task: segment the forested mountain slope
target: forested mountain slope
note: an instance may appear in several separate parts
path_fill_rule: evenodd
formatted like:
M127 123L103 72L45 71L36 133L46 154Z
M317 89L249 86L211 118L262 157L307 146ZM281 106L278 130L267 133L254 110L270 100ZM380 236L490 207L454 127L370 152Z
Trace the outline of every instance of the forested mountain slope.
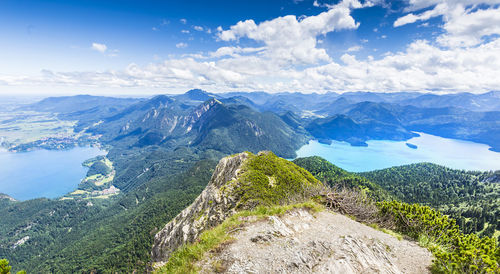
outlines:
M267 151L256 155L246 152L226 157L220 160L208 185L193 203L169 222L156 234L152 251L155 273L231 273L251 269L258 272L315 273L363 273L367 272L396 273L424 273L432 271L439 273L460 273L495 272L499 271L498 256L500 251L495 241L488 237L481 238L474 234L465 234L460 231L454 220L428 207L394 201L375 202L366 194L374 194L375 184L359 179L350 180L351 184L346 191L340 184L347 178L358 178L357 174L350 174L316 157L297 159L296 162L308 167L320 178L339 189L326 187L305 170ZM333 210L372 225L368 227L343 216L337 215L328 210ZM405 239L386 228L402 233L409 237ZM407 241L408 238L417 240L420 246ZM423 247L427 248L434 256L431 267L431 256ZM372 229L379 228L387 234Z
M429 163L422 163L389 168L375 171L358 174L377 184L391 193L398 199L410 203L418 203L434 207L456 219L460 227L467 233L478 233L489 236L500 237L500 171L492 172L477 172L456 170Z

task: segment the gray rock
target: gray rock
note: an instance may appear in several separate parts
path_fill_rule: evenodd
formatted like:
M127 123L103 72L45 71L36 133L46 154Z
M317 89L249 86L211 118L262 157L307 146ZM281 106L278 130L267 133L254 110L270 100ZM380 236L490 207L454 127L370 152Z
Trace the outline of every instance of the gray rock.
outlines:
M235 208L240 198L231 194L231 186L228 182L236 180L243 164L249 155L246 153L241 153L234 156L226 157L220 160L212 177L206 188L194 202L180 213L161 230L155 235L152 253L152 259L156 266L162 265L166 262L173 251L183 244L193 242L203 230L217 225L221 223L235 212Z

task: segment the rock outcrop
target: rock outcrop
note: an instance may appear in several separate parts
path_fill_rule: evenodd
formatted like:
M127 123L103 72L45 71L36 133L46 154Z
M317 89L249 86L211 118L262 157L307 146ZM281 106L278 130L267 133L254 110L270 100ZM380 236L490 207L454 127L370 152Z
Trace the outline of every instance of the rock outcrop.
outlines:
M155 235L152 253L152 258L156 265L161 265L168 260L169 256L176 248L185 243L194 241L204 229L220 224L226 218L234 213L235 207L238 201L238 197L227 195L223 195L221 188L230 181L236 179L241 169L242 165L249 156L249 153L243 153L230 157L226 157L220 160L209 183L205 189L190 206L185 209L162 229Z
M357 222L343 215L327 211L312 213L304 209L294 209L281 216L271 216L261 221L247 221L244 226L232 235L234 240L208 255L196 264L201 273L337 273L341 274L358 273L428 273L432 260L432 256L430 252L414 243L404 240L399 240L395 237Z
M15 199L11 197L6 194L2 193L0 193L0 200L4 199L7 200L12 201L12 202L16 201Z
M152 253L152 259L156 266L160 266L167 261L171 253L183 244L193 242L203 230L217 225L233 214L239 209L249 209L259 205L272 205L281 203L294 196L303 193L306 188L322 185L312 175L300 167L275 155L271 152L265 151L256 155L246 152L226 157L220 160L206 188L189 207L184 210L155 235Z
M290 210L283 215L274 215L258 218L254 216L238 217L241 224L237 228L227 232L233 240L224 242L196 263L199 270L204 273L223 272L234 273L427 273L433 257L430 252L409 241L399 240L395 237L355 221L345 216L329 211L312 213L301 205L295 204L295 209ZM241 209L250 209L259 205L275 207L281 204L293 202L296 195L314 196L315 191L322 189L322 184L308 172L293 163L280 158L269 152L261 152L257 155L246 152L224 158L218 164L207 187L194 202L177 216L155 235L152 256L154 269L163 266L175 250L184 244L195 242L203 231L218 225Z

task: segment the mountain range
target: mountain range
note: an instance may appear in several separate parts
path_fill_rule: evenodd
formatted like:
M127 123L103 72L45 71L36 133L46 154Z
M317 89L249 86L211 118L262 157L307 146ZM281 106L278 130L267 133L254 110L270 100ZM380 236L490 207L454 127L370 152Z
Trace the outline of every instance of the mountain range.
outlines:
M218 161L225 156L245 151L256 153L263 150L272 151L279 157L295 158L297 149L312 139L327 143L333 140L343 141L362 146L369 140L408 140L420 132L488 144L496 151L500 151L500 98L498 92L479 94L432 95L417 93L368 93L364 92L318 94L247 92L216 94L196 89L180 95L160 95L150 98L117 98L93 96L54 97L23 107L23 110L57 113L59 119L76 121L75 132L91 134L108 152L106 156L113 164L114 176L110 184L120 190L120 194L106 199L91 199L75 196L66 196L61 199L37 199L26 201L16 201L0 194L0 210L4 213L0 221L0 258L8 258L17 270L23 268L35 272L122 272L145 271L151 267L151 249L154 243L154 235L197 197L208 183ZM318 179L332 187L339 186L360 189L376 200L397 200L427 204L455 216L462 230L486 236L495 236L498 230L498 182L496 173L463 172L425 164L409 166L369 173L354 174L340 169L321 159L314 158L294 161ZM448 199L444 200L438 193L445 186Z
M31 110L56 112L64 119L79 121L77 129L82 129L103 120L99 127L88 130L103 135L105 140L112 138L140 141L128 136L143 138L136 146L158 142L165 144L180 141L175 136L183 132L178 129L183 126L189 127L187 120L181 126L176 124L172 131L167 133L161 131L182 119L194 119L187 117L196 107L203 108L203 104L214 99L221 103L222 109L229 111L225 122L232 123L238 119L233 116L242 111L256 120L261 114L276 117L266 113L270 112L277 115L297 131L300 127L300 134L307 138L311 136L323 142L333 140L346 141L354 145L366 145L366 140L406 140L415 136L414 132L422 132L439 136L477 142L490 145L492 151L500 151L500 98L500 92L494 91L482 94L461 93L441 95L414 93L389 93L359 92L315 94L289 93L272 94L263 92L234 92L217 94L195 89L180 95L162 95L147 99L131 99L85 96L48 98L26 108ZM205 136L188 141L201 143ZM294 154L293 150L287 150L284 155L289 156ZM204 128L206 136L211 129ZM249 108L237 107L243 105ZM276 151L281 156L282 151Z

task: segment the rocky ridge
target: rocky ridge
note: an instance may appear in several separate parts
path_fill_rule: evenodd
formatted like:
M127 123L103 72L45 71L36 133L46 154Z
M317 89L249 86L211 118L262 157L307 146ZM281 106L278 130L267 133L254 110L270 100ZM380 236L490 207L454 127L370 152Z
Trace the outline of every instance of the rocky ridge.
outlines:
M340 273L344 274L355 273L427 273L432 260L432 254L427 250L420 247L415 243L400 239L357 222L343 215L327 211L315 213L300 208L292 210L281 216L270 216L266 219L258 221L248 220L244 226L232 235L234 241L207 256L196 264L201 273Z
M264 218L240 217L241 226L227 232L233 239L212 250L196 263L197 269L204 273L222 272L231 273L397 273L426 273L433 257L430 252L414 243L400 239L330 211L313 212L301 207L290 210L282 215L268 216ZM292 163L276 156L270 152L261 152L257 155L246 152L221 159L207 187L198 198L155 235L152 252L153 266L156 270L165 265L174 251L182 245L196 242L201 233L218 225L241 209L252 209L259 205L270 206L290 203L289 199L300 192L304 193L315 187L321 188L321 183L306 171Z
M185 243L194 241L204 229L217 225L222 222L225 218L233 214L235 206L237 201L236 197L222 195L221 187L230 181L236 178L241 169L242 165L249 155L248 153L242 153L232 157L227 157L220 160L209 183L205 189L191 205L185 209L171 221L160 231L155 235L152 256L153 261L157 267L162 265L168 260L169 256L176 248Z

